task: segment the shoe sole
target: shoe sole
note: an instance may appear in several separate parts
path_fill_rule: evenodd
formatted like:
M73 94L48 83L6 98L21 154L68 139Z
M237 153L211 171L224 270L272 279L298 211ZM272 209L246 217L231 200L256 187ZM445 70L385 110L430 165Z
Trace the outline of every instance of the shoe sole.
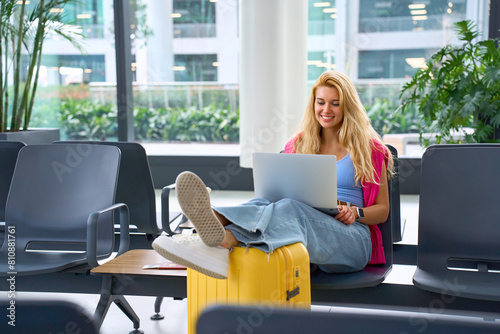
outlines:
M187 267L208 276L218 279L227 279L227 275L217 272L201 266L196 263L198 261L202 262L207 265L206 259L197 258L191 254L183 254L190 258L188 259L177 255L168 250L168 249L177 247L175 241L170 240L170 237L166 237L162 240L155 240L152 244L153 249L162 256L167 259L176 263ZM228 264L211 264L216 265L222 266L228 271Z
M197 232L201 239L207 246L214 247L218 246L224 241L225 235L224 228L213 212L211 207L209 194L203 181L195 174L191 172L183 172L176 178L176 188L178 201L183 212L195 227Z

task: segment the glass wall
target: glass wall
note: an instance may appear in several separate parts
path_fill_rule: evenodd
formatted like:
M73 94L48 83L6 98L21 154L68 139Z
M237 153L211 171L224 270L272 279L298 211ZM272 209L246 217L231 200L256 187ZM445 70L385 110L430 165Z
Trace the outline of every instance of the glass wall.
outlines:
M239 110L239 65L238 0L164 0L160 1L130 0L134 114L135 134L136 140L169 142L192 141L238 142ZM398 103L399 90L436 50L448 43L458 43L453 38L453 22L467 18L483 18L477 2L471 3L465 0L337 0L326 1L308 0L308 79L310 86L322 72L332 69L341 71L352 77L371 116L390 118ZM116 77L113 0L93 0L89 1L71 1L63 7L53 9L63 12L63 23L85 38L76 40L83 51L57 34L51 34L44 45L38 92L32 126L59 126L64 138L117 140ZM407 128L385 127L391 131L412 131ZM30 53L24 52L23 63L28 64ZM31 1L29 6L33 6L39 1Z
M140 141L163 141L172 142L187 141L238 142L238 117L237 0L217 4L215 0L172 0L158 1L130 0L133 87L135 138ZM62 139L117 140L116 69L113 0L94 0L85 2L71 1L55 10L61 13L61 21L82 36L76 46L55 33L49 36L44 47L38 93L31 124L34 127L60 127ZM224 21L217 23L216 16L217 10ZM27 54L23 56L23 64L30 62ZM35 7L39 1L31 1L30 6ZM234 32L229 34L223 30L229 29ZM223 32L217 36L218 29Z

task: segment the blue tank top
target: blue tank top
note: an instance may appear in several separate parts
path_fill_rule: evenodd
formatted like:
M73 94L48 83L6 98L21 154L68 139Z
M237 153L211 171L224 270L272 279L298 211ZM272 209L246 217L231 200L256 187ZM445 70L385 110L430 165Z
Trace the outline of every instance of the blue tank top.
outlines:
M362 207L364 207L364 203L363 190L359 184L355 186L355 172L353 162L351 158L349 152L345 157L338 161L337 162L337 196L338 200L346 202Z

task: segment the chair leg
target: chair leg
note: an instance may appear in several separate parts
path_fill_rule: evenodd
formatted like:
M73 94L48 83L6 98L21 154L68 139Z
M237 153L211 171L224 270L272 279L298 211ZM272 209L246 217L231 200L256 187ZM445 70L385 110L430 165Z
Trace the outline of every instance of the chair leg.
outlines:
M165 318L165 316L159 313L160 311L162 302L164 297L158 296L155 301L154 308L154 312L156 313L149 318L152 320L161 320Z
M141 334L145 333L141 330L139 330L140 320L136 313L133 310L131 306L126 300L124 296L120 295L114 295L111 293L113 286L113 276L104 276L103 278L101 290L101 296L98 304L95 311L94 316L94 320L98 329L100 329L111 304L114 302L121 311L133 322L134 330L129 333L131 334Z
M131 306L127 301L124 296L119 295L121 296L113 296L113 300L114 302L122 311L133 323L134 329L133 331L129 332L129 334L141 334L145 333L143 331L139 329L140 325L140 320L136 313L133 310Z
M113 301L110 292L106 293L101 290L101 297L94 313L94 320L98 329L100 329L106 315L108 313L109 307Z

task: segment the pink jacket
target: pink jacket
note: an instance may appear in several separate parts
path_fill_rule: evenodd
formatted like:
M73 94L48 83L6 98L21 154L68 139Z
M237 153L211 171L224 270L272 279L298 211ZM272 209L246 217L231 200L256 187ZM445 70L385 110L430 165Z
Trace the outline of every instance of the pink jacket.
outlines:
M383 246L382 236L379 227L376 225L369 225L371 234L372 248L372 255L369 264L384 264L386 261ZM383 165L384 161L387 167L388 163L388 154L390 154L385 146L377 140L372 140L377 149L372 150L372 161L374 165L376 175L375 176L376 181L379 182L383 171ZM372 206L377 198L379 189L379 185L375 183L365 183L365 187L363 187L364 202L366 207ZM295 153L294 144L297 137L294 137L285 144L284 153Z

